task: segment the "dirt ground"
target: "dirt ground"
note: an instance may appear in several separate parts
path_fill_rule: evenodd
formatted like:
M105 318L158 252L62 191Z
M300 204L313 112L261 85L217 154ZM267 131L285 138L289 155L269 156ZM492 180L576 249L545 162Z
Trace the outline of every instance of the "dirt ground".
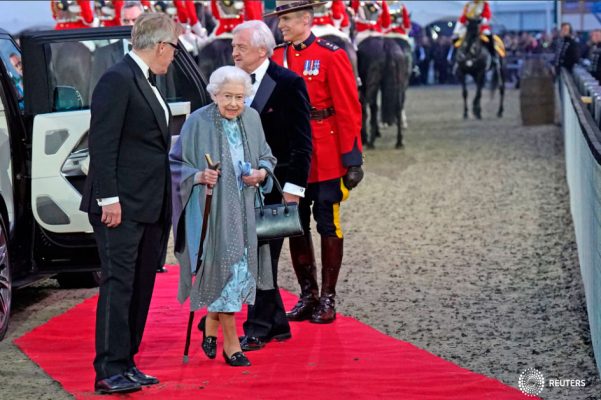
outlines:
M407 103L408 125L404 150L395 150L392 130L384 130L375 150L366 152L365 179L342 207L342 222L345 235L345 257L338 288L338 310L399 339L404 340L466 368L517 387L519 374L527 368L537 368L548 379L585 379L586 387L543 389L543 399L601 399L601 385L593 355L584 296L569 205L561 131L555 126L522 128L519 116L518 92L508 89L506 115L502 120L495 117L496 101L483 97L484 120L463 120L459 87L410 88ZM7 338L0 345L0 399L70 399L69 395L15 347L12 340L94 294L95 290L60 290L51 279L15 293L15 308ZM280 266L280 286L297 293L297 285L286 248Z

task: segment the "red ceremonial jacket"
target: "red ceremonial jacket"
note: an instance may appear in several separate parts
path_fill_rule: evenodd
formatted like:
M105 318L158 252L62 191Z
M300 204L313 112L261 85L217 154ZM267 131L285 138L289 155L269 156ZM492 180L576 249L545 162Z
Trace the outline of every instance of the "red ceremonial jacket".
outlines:
M469 19L483 18L480 27L480 31L481 33L485 31L490 30L490 22L492 18L492 13L489 5L487 1L483 1L479 3L472 2L467 3L464 7L462 14L459 19L459 22L464 25L466 25Z
M409 14L407 8L403 3L400 18L397 16L393 19L390 27L389 32L392 32L404 35L408 35L411 30L411 23Z
M60 30L86 28L90 27L94 20L94 16L91 6L90 1L82 0L62 2L54 0L51 3L51 8L53 16L57 23L56 22L55 30ZM61 8L63 4L67 4L67 9L63 10Z
M262 1L250 0L243 0L243 9L236 12L236 14L227 15L223 15L217 3L219 0L211 0L211 11L215 19L217 19L218 23L213 35L218 36L222 34L232 32L235 27L245 21L250 20L262 20L263 10L263 5Z
M344 176L348 167L362 165L362 154L361 131L362 117L355 77L347 54L337 46L312 34L307 40L298 45L279 45L274 51L272 60L278 64L288 68L305 79L312 109L320 111L333 108L335 114L320 120L311 119L313 146L312 160L308 182L313 183L335 179ZM283 61L286 53L286 63Z
M357 32L371 31L378 32L385 32L390 28L391 22L391 18L387 3L386 1L378 1L372 3L377 3L377 6L380 7L377 20L365 19L361 17L360 7L368 7L368 5L362 3L358 0L351 1L351 6L355 13L355 28Z

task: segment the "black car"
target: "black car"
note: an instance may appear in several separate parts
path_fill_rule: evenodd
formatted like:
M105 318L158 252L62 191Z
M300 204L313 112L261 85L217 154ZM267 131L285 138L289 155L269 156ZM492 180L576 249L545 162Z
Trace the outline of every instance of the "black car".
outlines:
M130 27L116 27L61 31L41 31L25 33L20 39L20 47L7 32L0 30L0 340L6 334L10 314L12 289L55 275L62 287L81 287L97 285L99 278L99 262L92 230L86 214L78 210L88 163L87 139L90 117L89 105L94 86L104 71L123 57L129 50ZM180 51L176 57L167 75L160 77L157 85L166 97L173 115L172 135L177 135L187 116L193 111L209 102L205 82L188 52Z

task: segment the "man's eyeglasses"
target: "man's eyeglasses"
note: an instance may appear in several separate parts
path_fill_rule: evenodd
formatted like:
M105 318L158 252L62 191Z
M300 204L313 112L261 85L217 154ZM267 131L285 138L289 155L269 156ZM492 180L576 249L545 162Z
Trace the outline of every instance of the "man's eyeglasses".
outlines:
M174 50L174 58L178 54L180 50L178 49L177 44L174 44L170 42L166 41L163 41L158 43L166 44L170 45Z

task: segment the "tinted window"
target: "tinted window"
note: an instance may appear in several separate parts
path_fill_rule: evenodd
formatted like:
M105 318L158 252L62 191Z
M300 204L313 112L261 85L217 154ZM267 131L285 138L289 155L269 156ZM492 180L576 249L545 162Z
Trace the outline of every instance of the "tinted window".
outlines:
M48 44L50 59L49 71L53 101L53 110L60 111L89 108L93 91L96 84L105 71L121 60L130 49L128 40L103 40L89 41L74 41ZM157 86L169 102L188 101L197 96L195 86L174 63L166 75L157 77Z
M22 111L24 109L23 96L23 71L20 51L13 42L7 39L0 39L0 59L4 65L7 71L19 103L19 107Z

